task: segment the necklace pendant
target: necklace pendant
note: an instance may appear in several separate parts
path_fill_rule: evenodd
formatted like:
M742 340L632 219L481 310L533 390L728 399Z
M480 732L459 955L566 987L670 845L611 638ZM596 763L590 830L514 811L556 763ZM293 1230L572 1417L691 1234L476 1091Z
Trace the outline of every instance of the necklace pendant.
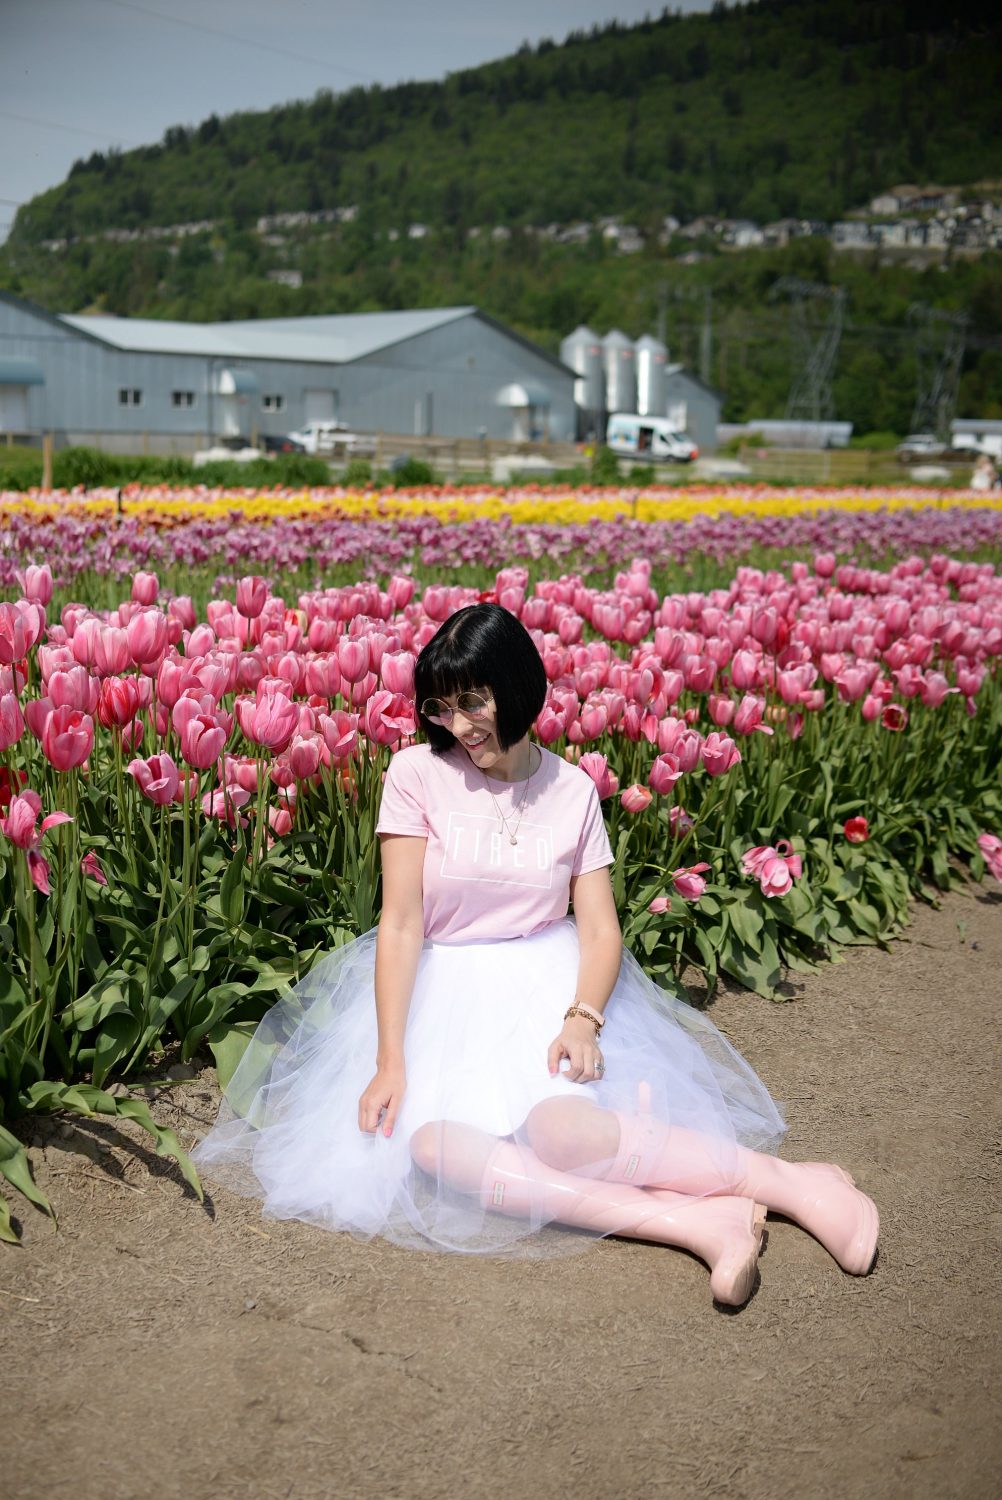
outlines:
M509 841L512 846L517 845L517 837L513 835L509 835Z

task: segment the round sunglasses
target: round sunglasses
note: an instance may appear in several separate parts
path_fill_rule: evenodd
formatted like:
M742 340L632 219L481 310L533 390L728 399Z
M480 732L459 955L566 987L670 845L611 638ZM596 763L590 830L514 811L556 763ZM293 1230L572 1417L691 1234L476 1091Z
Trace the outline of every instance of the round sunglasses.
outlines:
M473 692L464 692L457 695L455 711L449 704L435 698L429 698L421 705L421 713L430 722L447 728L452 722L455 712L460 712L465 717L472 720L480 719L488 715L493 705L491 700Z

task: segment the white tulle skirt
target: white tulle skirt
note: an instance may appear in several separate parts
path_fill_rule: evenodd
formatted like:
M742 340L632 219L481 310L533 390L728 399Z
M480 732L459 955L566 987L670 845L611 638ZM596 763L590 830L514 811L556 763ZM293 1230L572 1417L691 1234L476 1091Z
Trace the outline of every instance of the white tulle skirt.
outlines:
M460 945L426 942L420 958L404 1042L408 1089L392 1136L362 1134L358 1125L358 1099L374 1072L377 1039L374 1000L375 929L328 955L263 1019L228 1086L216 1123L192 1154L204 1178L261 1200L266 1217L299 1219L366 1238L381 1236L407 1246L471 1253L549 1255L582 1249L589 1234L546 1224L545 1210L515 1219L494 1212L477 1192L455 1190L444 1164L437 1173L418 1168L410 1152L411 1137L423 1125L449 1121L509 1141L529 1155L525 1123L534 1106L554 1096L589 1101L609 1110L652 1113L669 1126L699 1131L712 1141L721 1174L729 1177L736 1144L774 1151L786 1128L763 1083L705 1015L657 987L626 952L600 1041L607 1067L603 1082L580 1084L548 1071L547 1052L575 995L579 940L570 917L527 939Z

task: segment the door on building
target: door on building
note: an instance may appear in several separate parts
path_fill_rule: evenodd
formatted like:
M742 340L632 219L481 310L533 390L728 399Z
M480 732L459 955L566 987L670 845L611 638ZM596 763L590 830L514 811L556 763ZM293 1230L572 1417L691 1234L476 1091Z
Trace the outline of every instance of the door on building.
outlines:
M335 422L338 417L339 398L337 389L323 388L304 388L304 425L313 422Z
M0 433L22 434L28 432L28 406L26 386L0 384Z

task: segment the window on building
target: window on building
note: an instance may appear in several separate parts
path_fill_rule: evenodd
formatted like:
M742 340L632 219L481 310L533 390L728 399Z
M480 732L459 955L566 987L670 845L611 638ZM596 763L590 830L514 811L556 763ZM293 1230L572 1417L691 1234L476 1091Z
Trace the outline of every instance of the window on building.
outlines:
M195 392L190 390L174 390L172 393L172 406L176 408L192 408L195 404Z
M270 412L279 412L283 410L285 406L285 397L281 394L262 394L262 410Z
M142 390L138 388L119 388L118 397L119 405L126 406L138 407L142 405Z

